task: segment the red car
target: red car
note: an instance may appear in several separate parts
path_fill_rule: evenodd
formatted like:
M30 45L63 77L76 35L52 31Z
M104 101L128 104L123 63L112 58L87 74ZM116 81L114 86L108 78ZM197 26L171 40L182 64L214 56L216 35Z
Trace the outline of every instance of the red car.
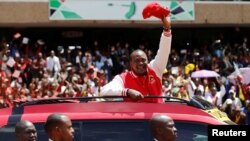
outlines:
M207 140L207 125L224 125L228 124L215 118L203 110L189 105L178 100L161 104L157 103L141 103L119 102L114 101L112 102L99 102L93 101L89 98L82 98L83 102L76 100L55 99L34 101L28 104L21 105L15 108L10 108L0 109L0 140L15 140L14 129L17 122L21 120L28 120L34 123L37 129L39 141L44 141L48 140L47 136L44 131L44 123L48 115L56 112L66 114L71 118L75 132L75 141L152 141L152 136L149 127L148 122L152 115L159 113L162 113L172 117L174 119L178 133L177 141L184 141Z

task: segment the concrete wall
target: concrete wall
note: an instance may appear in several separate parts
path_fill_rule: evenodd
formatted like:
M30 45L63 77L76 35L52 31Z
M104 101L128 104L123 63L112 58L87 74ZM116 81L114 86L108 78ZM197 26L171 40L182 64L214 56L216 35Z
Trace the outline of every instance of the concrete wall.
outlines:
M47 1L44 0L40 2L12 2L0 1L0 27L39 27L43 26L46 27L65 26L63 27L70 26L68 27L76 26L74 27L103 26L101 27L110 26L112 27L117 26L158 26L159 22L144 23L139 22L129 21L49 21L49 10ZM174 21L172 26L250 26L250 2L223 2L225 3L217 2L196 2L195 7L195 15L196 21Z

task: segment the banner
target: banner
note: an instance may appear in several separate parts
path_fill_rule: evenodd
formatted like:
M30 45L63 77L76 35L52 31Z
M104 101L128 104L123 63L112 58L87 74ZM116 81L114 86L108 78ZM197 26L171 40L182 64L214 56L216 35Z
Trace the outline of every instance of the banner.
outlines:
M154 1L144 0L89 0L49 0L49 8L50 12L49 19L52 20L135 20L133 21L140 20L144 20L142 16L142 11L144 7L148 4ZM156 2L165 7L167 7L171 10L170 16L172 20L194 20L195 15L194 14L194 1L185 1L181 0L175 1L157 0ZM156 20L156 18L149 18L145 20Z

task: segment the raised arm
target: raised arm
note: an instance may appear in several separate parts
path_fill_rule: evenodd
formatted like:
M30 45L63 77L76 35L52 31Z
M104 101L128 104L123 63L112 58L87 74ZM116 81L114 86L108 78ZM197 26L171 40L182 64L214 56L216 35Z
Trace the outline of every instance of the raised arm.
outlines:
M150 62L150 65L152 68L156 73L159 78L163 78L162 77L163 72L166 67L168 60L171 48L172 35L171 32L171 24L170 17L167 17L163 16L162 21L163 27L163 31L161 35L159 46L159 48L155 57L155 59Z

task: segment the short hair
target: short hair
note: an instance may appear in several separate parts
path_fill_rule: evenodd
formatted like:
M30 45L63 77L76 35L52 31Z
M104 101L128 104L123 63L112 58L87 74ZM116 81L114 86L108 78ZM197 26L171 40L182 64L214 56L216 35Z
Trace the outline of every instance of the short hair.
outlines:
M54 128L62 123L63 123L63 119L67 116L59 113L54 113L50 115L49 115L47 119L44 127L46 132L47 132L48 135L53 129Z
M33 123L27 120L22 120L18 122L17 121L15 128L15 133L18 134L22 132L23 132L24 128L30 125L33 125L34 127Z
M153 136L156 136L157 132L156 134L156 128L160 127L165 123L172 119L172 118L166 115L162 114L157 114L155 115L150 119L149 124L151 130L151 134L152 132Z
M133 51L132 52L129 57L129 61L131 61L135 53L140 52L142 52L147 56L145 52L144 51L140 49L137 49Z

